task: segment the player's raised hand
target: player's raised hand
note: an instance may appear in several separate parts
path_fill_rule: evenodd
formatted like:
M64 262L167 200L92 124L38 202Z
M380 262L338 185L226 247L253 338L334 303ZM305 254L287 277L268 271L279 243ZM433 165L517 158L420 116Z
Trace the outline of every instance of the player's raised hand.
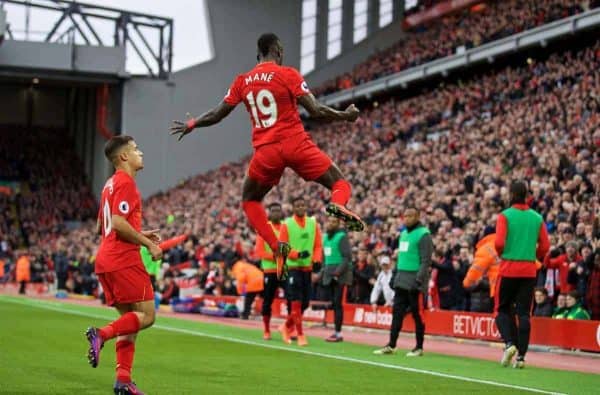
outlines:
M173 120L172 126L170 128L170 135L178 135L178 141L180 141L183 137L191 132L195 127L195 118L190 115L190 113L186 113L187 121L185 122L177 120Z
M345 112L347 116L347 121L352 122L356 121L358 117L360 112L358 108L353 104L350 104L345 110Z
M162 240L160 234L159 235L160 229L152 229L154 230L142 231L142 233L143 235L150 239L153 243L157 244L161 242Z
M153 260L158 260L162 258L163 253L161 249L158 245L154 244L153 243L149 249L149 251L151 255Z

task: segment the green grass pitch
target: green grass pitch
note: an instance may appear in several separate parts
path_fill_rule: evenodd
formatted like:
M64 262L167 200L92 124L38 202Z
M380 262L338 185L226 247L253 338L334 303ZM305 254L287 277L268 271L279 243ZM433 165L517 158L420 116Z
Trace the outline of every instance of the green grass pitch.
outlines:
M493 362L428 353L423 358L405 358L402 353L391 356L372 356L372 347L352 343L330 344L318 338L309 339L310 347L302 348L282 344L277 336L270 342L262 341L260 331L170 318L158 317L155 327L141 333L137 343L133 375L140 388L150 394L335 394L339 393L368 394L416 393L421 394L478 394L556 393L585 394L599 393L600 377L594 375L528 367L523 370L504 368ZM114 377L114 342L105 344L99 367L93 370L87 363L86 354L87 345L83 333L88 325L102 326L117 315L112 310L56 302L0 296L0 394L111 394Z

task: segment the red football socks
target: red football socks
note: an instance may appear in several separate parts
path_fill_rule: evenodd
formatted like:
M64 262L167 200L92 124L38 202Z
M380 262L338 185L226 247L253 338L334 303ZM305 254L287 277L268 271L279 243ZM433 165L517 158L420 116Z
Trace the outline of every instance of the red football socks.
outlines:
M299 301L293 301L292 304L292 314L291 314L295 323L298 336L302 336L303 334L302 321L302 313L301 302Z
M271 316L269 315L263 315L262 318L263 318L264 332L270 333L270 322Z
M128 340L121 340L116 342L116 358L117 362L116 371L116 376L118 381L126 383L131 382L131 373L134 356L135 348L135 343Z
M332 187L331 192L331 202L344 206L346 205L351 195L351 185L347 181L342 179L335 182Z
M104 341L106 341L118 336L133 334L138 332L140 328L140 322L138 316L133 312L127 312L121 316L121 317L104 327L99 329L100 335Z
M285 325L288 330L292 330L294 326L295 322L294 317L292 312L290 312L289 311L288 316L285 322Z
M278 240L272 228L268 223L267 215L260 201L245 201L241 204L250 224L254 229L267 243L273 251L277 251Z

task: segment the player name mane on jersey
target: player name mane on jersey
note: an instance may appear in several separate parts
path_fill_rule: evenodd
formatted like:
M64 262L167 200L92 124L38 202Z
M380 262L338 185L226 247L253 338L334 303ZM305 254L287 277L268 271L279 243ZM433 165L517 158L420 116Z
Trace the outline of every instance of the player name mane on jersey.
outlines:
M262 81L265 82L271 82L274 76L275 72L266 73L262 72L258 72L253 75L248 75L250 76L245 77L245 85L248 85L254 82Z

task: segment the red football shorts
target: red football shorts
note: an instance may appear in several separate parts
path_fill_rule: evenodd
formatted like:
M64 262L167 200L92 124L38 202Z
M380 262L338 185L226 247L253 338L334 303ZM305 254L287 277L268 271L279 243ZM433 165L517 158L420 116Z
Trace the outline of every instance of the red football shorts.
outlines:
M274 143L263 145L256 148L248 169L248 176L253 179L264 185L273 186L278 184L285 168L289 167L305 180L310 181L317 179L325 173L333 163L329 156L322 152L307 135L302 135L298 137L293 137Z
M145 269L142 265L135 265L123 269L111 272L99 273L98 277L103 289L107 305L112 306L116 304L127 304L150 300L154 300L154 293L149 276Z

